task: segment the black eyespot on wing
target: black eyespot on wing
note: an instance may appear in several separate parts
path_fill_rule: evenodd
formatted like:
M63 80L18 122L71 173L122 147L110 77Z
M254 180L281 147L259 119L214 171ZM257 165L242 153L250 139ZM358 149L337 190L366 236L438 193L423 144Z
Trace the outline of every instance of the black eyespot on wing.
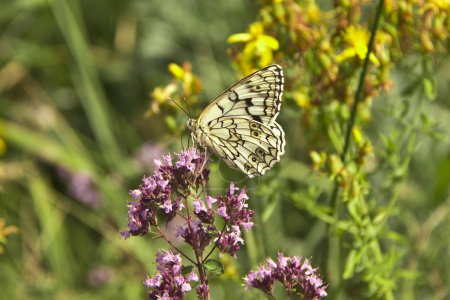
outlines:
M264 156L265 152L262 148L257 148L255 152L258 157L262 158Z
M254 130L256 130L260 128L260 125L259 124L254 122L250 122L250 128Z
M251 130L251 135L256 138L258 138L260 136L260 132L256 130Z

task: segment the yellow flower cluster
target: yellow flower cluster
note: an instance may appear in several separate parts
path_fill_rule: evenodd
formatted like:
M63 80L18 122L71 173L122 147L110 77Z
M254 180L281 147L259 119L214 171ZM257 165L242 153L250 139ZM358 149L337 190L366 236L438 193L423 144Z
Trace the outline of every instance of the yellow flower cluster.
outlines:
M185 102L188 104L194 104L197 100L197 96L202 90L201 80L192 73L192 66L188 63L186 63L181 66L174 63L170 63L168 68L173 77L173 81L165 87L157 87L150 93L151 101L150 107L146 113L146 116L150 116L159 113L161 106L170 105L175 107L174 100L178 103Z
M228 43L243 43L244 45L240 58L240 62L239 66L241 74L246 75L268 65L272 62L274 51L278 50L279 46L277 39L264 33L264 27L260 22L256 22L250 25L248 33L239 33L231 35L228 39Z
M3 254L4 250L4 247L1 245L6 243L6 237L9 235L13 234L17 234L19 231L19 229L15 226L6 226L6 221L2 218L0 218L0 255Z

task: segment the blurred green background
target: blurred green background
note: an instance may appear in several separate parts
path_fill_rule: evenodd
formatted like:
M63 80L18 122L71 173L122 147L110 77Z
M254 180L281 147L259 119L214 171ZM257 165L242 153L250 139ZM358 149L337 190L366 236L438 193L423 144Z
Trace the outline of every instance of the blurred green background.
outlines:
M227 38L233 33L245 31L259 11L255 1L185 1L111 0L107 1L71 0L0 0L0 176L0 239L0 299L142 299L146 297L143 279L154 271L154 253L165 243L137 238L119 239L119 231L126 226L128 191L138 186L142 176L151 174L153 158L181 149L180 137L167 127L164 113L147 118L143 117L150 106L150 93L157 85L165 85L172 79L166 67L171 63L191 62L195 73L202 79L204 90L198 106L202 107L238 78L227 53ZM397 288L398 299L445 299L450 296L450 200L449 193L450 171L449 121L450 63L447 55L435 72L437 100L416 108L400 90L409 85L411 75L400 66L393 71L396 88L376 101L368 134L392 152L411 156L401 174L391 174L393 179L409 176L394 193L399 197L388 225L398 231L399 251L398 268L405 270ZM317 190L311 191L310 186L330 188L330 183L310 174L308 153L315 145L304 145L302 124L296 121L298 110L287 105L279 117L287 132L287 153L278 167L263 178L250 182L218 163L212 164L211 187L219 191L230 179L249 186L252 209L257 211L257 226L253 235L249 235L236 263L230 260L226 275L212 280L212 299L229 299L233 297L262 298L262 293L251 294L244 291L239 278L270 254L284 249L289 255L316 256L318 264L324 261L321 251L326 226L311 211ZM392 121L387 111L406 115L423 111L422 121L431 123L420 132L414 131L414 139L405 136L405 126ZM388 197L383 189L384 173L374 171L372 184L379 186L373 192L375 197ZM283 183L299 193L283 198L278 192ZM181 125L188 117L169 110ZM387 151L384 155L386 171L393 164ZM390 133L390 140L383 140L379 131ZM353 299L364 298L357 288ZM412 145L401 144L402 139L407 139Z

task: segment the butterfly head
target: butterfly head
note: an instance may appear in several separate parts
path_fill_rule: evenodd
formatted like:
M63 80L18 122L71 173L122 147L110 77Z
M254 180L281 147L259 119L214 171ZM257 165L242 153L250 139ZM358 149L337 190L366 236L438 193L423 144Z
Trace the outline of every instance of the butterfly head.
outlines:
M187 122L187 127L193 132L195 132L198 126L197 124L197 120L195 119L188 118L190 119Z

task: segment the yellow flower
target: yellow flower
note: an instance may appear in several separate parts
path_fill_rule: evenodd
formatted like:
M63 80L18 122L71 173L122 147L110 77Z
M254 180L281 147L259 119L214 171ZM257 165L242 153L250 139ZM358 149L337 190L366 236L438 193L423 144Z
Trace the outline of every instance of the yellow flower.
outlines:
M0 155L3 155L6 151L6 144L4 140L0 137Z
M450 1L448 0L430 0L429 3L430 6L433 5L438 8L444 10L448 9L450 5Z
M229 255L225 254L221 254L220 257L220 261L222 264L224 268L224 274L219 278L224 279L230 279L236 282L240 279L239 273L234 259Z
M336 57L337 61L341 62L350 58L357 57L362 60L364 60L367 53L368 49L367 45L369 41L369 33L364 28L358 27L351 25L344 31L343 38L349 45L343 52ZM371 61L378 66L380 63L377 57L372 53L371 53L369 57L370 61Z
M279 43L274 37L264 34L264 28L262 24L257 22L250 25L249 32L247 33L240 33L234 34L229 37L227 41L230 43L246 43L243 50L242 65L249 64L256 59L258 67L262 67L266 66L271 63L273 55L273 51L279 49Z
M362 132L358 129L360 128L355 127L352 129L352 133L355 143L360 147L362 147L363 143L363 137Z
M321 18L321 12L319 8L316 4L315 1L312 1L308 3L306 7L306 15L311 23L319 23L319 22Z
M160 111L160 107L161 105L166 103L176 91L177 87L175 83L172 83L163 88L159 87L157 87L150 93L151 101L152 99L150 110L146 111L145 116L148 117L152 116L154 114L158 114Z
M168 67L170 73L177 79L181 81L183 80L185 76L185 72L182 67L177 64L173 63L170 63Z
M4 226L6 225L6 221L2 218L0 218L0 253L1 255L4 251L4 249L2 245L6 243L6 237L11 234L20 232L19 231L19 229L15 226Z
M299 107L305 108L309 107L310 103L310 99L308 95L308 90L305 88L300 88L299 90L293 93L293 98L296 103Z
M151 101L151 105L145 114L145 116L149 117L160 112L160 107L169 103L173 105L173 102L169 102L169 100L176 100L180 97L194 103L196 100L196 96L202 89L201 81L192 73L192 67L189 63L185 63L181 66L171 62L168 67L169 72L171 73L174 79L171 83L164 87L157 87L150 93Z

